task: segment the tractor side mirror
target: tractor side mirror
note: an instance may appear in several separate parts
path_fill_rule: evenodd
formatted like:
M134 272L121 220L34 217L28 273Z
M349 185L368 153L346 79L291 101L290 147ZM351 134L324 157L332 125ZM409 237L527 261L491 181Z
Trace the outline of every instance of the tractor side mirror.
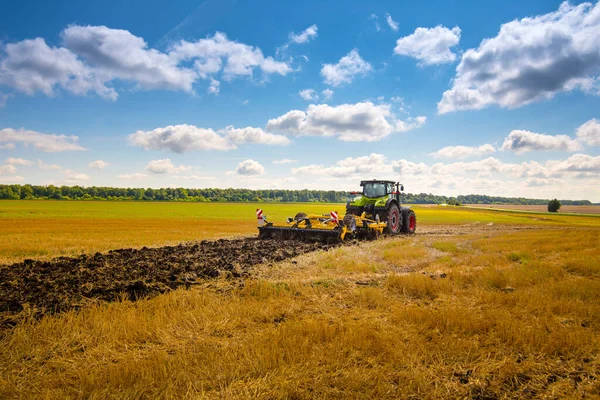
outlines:
M404 187L402 184L400 187L400 191L404 191Z

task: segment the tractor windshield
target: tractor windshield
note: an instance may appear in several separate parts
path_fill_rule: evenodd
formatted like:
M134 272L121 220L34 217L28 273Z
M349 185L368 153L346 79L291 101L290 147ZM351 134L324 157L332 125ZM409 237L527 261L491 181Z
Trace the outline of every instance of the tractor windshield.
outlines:
M382 182L365 182L363 188L363 196L370 198L375 198L382 197L388 194L387 188L387 184Z

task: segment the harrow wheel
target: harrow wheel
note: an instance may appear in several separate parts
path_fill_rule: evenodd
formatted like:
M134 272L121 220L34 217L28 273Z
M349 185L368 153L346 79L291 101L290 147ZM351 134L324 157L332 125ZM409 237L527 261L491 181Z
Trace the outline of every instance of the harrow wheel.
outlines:
M346 214L344 217L343 222L347 229L352 232L355 232L357 228L356 219L354 215L352 214Z
M417 223L415 211L409 210L406 214L402 226L402 231L403 233L414 234L416 230L416 223Z
M400 222L400 210L396 204L392 204L389 208L388 212L387 221L387 229L388 233L395 235L400 233L401 229Z

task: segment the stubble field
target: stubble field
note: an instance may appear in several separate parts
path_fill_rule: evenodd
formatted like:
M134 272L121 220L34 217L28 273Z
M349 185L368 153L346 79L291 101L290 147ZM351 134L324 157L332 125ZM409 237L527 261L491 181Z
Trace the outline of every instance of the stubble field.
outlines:
M25 278L46 265L58 266L78 279L62 282L66 298L74 289L78 300L55 309L44 309L44 300L26 300L0 333L0 398L221 398L405 398L600 397L600 218L478 210L449 207L417 207L418 234L336 247L300 249L296 244L268 244L252 239L201 243L205 239L256 234L255 204L230 204L27 202L0 202L0 262L11 275L2 281L24 286L2 295L3 300L33 284ZM124 282L123 275L141 274L139 288L150 287L142 261L152 260L157 274L165 273L164 290L130 293L124 285L104 297L93 297L94 278L114 269L120 273L113 281ZM280 220L299 211L314 212L343 211L343 205L262 204L267 216ZM76 273L82 264L69 259L47 263L54 256L76 256L73 260L102 258L101 269ZM93 256L95 252L128 247L139 248Z

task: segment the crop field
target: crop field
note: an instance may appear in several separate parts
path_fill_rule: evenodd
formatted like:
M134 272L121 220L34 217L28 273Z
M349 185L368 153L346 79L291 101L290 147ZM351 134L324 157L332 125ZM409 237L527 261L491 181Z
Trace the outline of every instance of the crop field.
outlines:
M505 205L497 204L499 205L479 204L469 204L465 206L489 209L512 210L525 211L540 212L547 213L547 205ZM600 205L562 205L559 211L561 213L590 214L600 214Z
M271 220L282 220L297 212L320 213L343 210L343 205L8 201L0 204L0 398L475 398L479 399L600 397L600 217L516 212L454 207L415 207L418 223L417 234L335 245L256 240L255 209L260 206Z

